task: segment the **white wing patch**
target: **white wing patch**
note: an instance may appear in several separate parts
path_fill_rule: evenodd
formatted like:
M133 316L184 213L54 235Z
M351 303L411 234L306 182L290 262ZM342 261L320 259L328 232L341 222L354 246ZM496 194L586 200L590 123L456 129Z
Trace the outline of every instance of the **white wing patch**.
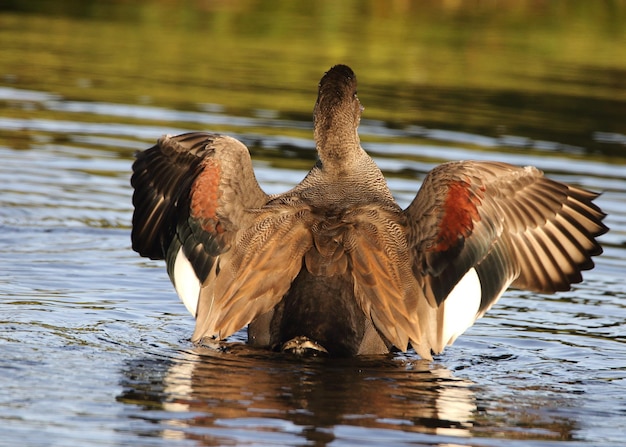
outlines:
M441 323L441 340L444 344L451 345L459 335L472 326L478 317L478 312L481 301L481 283L476 271L473 267L465 274L450 293L442 304L442 309L443 317Z
M201 284L191 264L184 254L181 246L175 258L173 281L177 294L191 314L196 317Z

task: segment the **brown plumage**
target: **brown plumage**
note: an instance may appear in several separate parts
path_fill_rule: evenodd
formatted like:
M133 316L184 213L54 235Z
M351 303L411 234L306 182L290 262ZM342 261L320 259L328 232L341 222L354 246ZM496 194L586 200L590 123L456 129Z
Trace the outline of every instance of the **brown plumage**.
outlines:
M545 178L539 170L494 162L452 162L441 165L429 173L412 203L403 211L395 202L378 167L361 147L357 131L362 109L356 94L356 78L349 66L337 65L323 76L314 110L314 134L319 160L300 184L286 193L270 196L262 191L255 178L249 153L245 145L228 136L198 132L162 137L155 146L139 154L133 166L133 249L147 257L166 260L169 274L179 294L197 320L193 341L223 339L247 325L251 344L296 352L323 352L337 356L383 353L395 348L405 351L411 344L424 359L439 352L484 313L509 286L546 293L570 289L570 284L582 281L581 271L594 267L591 257L603 252L595 238L607 231L601 211L593 202L597 194Z

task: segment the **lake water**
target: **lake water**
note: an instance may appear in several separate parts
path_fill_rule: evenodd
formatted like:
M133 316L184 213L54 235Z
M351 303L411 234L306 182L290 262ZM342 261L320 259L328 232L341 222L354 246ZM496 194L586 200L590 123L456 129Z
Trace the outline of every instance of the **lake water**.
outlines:
M171 1L102 2L3 2L0 14L0 445L48 446L379 445L477 446L624 445L626 426L626 2L553 1L514 1L504 6L490 2L348 2L191 1L181 6ZM297 360L245 347L243 331L233 336L223 353L194 347L189 340L195 323L175 295L162 263L141 258L130 249L131 190L129 179L134 152L150 146L162 134L204 129L236 135L250 147L261 186L270 194L288 189L302 178L315 159L310 120L318 79L333 63L351 64L360 80L359 96L365 108L361 129L362 143L382 168L399 203L408 205L428 170L445 160L490 159L537 166L554 178L604 193L596 202L605 210L611 231L601 238L605 251L581 284L558 296L509 291L489 313L433 362L421 361L414 353L347 360Z

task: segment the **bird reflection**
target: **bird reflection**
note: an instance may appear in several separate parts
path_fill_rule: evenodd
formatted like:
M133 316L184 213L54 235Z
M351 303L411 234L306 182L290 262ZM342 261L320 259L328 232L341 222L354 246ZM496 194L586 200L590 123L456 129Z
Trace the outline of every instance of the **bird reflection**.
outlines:
M124 390L117 400L152 410L149 417L153 424L158 417L158 435L167 438L193 439L204 445L257 442L272 434L272 443L291 444L304 442L326 445L335 439L337 427L364 427L456 436L469 436L477 406L470 381L453 377L449 370L428 362L407 357L368 357L342 360L292 358L284 355L261 352L244 345L231 344L227 352L198 347L182 353L176 358L133 361L126 365L122 382Z

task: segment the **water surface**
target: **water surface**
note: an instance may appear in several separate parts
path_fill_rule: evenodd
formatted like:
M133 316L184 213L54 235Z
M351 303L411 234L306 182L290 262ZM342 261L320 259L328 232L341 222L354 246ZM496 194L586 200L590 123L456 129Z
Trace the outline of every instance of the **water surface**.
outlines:
M0 7L0 390L0 444L37 446L352 445L569 445L622 445L626 428L626 204L626 45L626 9L623 2L514 2L505 10L486 3L348 2L190 2L184 6L164 1L122 2L12 2ZM552 296L510 290L492 310L432 363L421 360L413 353L348 360L297 360L245 347L243 331L235 335L221 352L197 348L188 341L195 324L173 292L162 263L141 258L130 249L131 188L128 181L134 152L150 146L160 134L202 129L229 133L249 146L260 183L268 193L281 192L299 182L315 159L310 120L318 79L334 62L350 63L360 80L359 96L366 109L360 129L364 146L381 166L399 203L408 205L428 171L441 162L459 159L494 159L521 165L534 164L554 178L604 193L597 202L605 211L611 232L601 238L605 253L572 291Z

